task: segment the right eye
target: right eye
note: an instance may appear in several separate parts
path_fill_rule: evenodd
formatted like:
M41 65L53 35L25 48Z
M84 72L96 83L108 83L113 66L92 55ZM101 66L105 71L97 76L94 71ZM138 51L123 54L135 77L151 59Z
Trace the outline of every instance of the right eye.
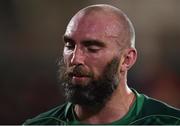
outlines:
M74 49L75 47L75 45L71 42L66 42L65 45L66 48L70 50Z

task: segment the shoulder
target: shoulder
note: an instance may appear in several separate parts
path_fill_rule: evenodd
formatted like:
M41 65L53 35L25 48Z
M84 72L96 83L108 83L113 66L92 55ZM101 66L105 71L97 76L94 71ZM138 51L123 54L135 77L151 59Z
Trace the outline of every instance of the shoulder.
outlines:
M71 106L71 103L63 103L65 104L56 107L46 112L42 113L35 117L31 119L26 120L23 125L37 125L52 124L50 125L54 124L53 125L57 124L55 125L60 124L64 124L66 123L66 119L67 113Z
M153 124L157 125L158 124L168 125L177 124L175 125L180 124L180 109L178 109L167 104L161 101L157 100L153 98L147 97L149 96L144 95L144 99L143 106L140 113L139 114L137 120L132 124Z
M173 106L167 104L167 103L157 100L153 98L151 98L145 95L144 103L143 107L143 111L145 114L149 114L154 115L152 114L164 115L168 115L173 116L180 117L180 109L178 109L174 107L171 107Z

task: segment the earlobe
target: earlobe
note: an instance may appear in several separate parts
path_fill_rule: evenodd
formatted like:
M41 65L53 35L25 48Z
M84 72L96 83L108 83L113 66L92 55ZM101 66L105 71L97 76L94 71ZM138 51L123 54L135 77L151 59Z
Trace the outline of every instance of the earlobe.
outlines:
M130 49L125 50L121 58L121 69L120 67L121 72L127 71L128 70L133 66L136 61L137 56L137 52L134 48L130 48Z

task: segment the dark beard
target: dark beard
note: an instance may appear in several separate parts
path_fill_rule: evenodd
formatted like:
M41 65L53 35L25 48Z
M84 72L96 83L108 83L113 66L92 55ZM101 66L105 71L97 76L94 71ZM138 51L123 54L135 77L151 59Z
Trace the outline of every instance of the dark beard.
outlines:
M59 73L59 78L65 90L65 95L67 100L75 104L76 104L93 107L91 106L103 106L109 99L114 91L117 87L119 83L118 73L119 59L120 58L113 58L107 65L104 70L102 76L98 79L95 80L93 79L89 82L88 83L83 85L77 84L73 84L71 83L71 79L68 75L69 71L67 70L66 69L64 64L61 60L60 66ZM77 74L81 74L82 73L77 71L80 71L82 71L81 70L80 66L78 66L72 70L79 73ZM93 74L91 73L88 74L93 78Z

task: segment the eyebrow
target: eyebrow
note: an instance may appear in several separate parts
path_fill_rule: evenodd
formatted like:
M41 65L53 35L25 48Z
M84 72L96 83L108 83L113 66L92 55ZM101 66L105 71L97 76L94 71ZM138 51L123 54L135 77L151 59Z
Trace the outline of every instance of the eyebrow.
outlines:
M63 38L62 36L64 43L69 42L76 42L74 40L69 37L65 35L63 35Z
M105 45L102 41L91 39L86 40L82 41L82 44L86 46L90 46L94 45L102 47L105 47Z

